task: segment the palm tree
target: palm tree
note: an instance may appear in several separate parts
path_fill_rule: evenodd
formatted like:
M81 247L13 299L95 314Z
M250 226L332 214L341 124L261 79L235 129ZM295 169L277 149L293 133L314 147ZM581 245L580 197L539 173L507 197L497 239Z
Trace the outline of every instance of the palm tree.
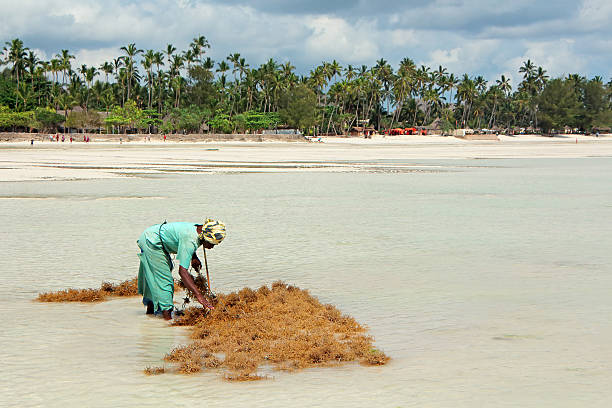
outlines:
M394 121L399 121L400 116L407 97L412 93L413 80L412 73L407 69L403 69L400 67L396 78L393 84L392 91L393 96L395 103L395 111L391 121L390 128L393 128Z
M344 76L347 81L350 82L355 78L357 74L355 68L351 65L350 64L345 68L344 72Z
M449 104L452 103L453 98L452 97L453 89L456 89L459 83L459 79L452 73L447 77L446 84L447 82L447 87L450 92ZM454 112L454 107L453 110Z
M496 80L496 83L500 90L501 90L507 97L512 89L510 82L510 78L506 78L505 75L502 74L500 79Z
M171 79L172 79L180 74L180 70L184 67L184 60L183 56L179 55L173 55L171 59L170 66L170 75Z
M123 68L125 62L123 57L121 56L113 59L112 63L115 74L116 79L116 83L120 85L121 93L121 105L123 106L125 101L124 84L124 75L122 75L122 71L126 71Z
M155 54L154 50L150 49L144 54L144 58L141 63L142 63L143 67L147 73L147 80L148 104L147 106L150 110L152 102L152 83L153 79L152 74L152 69L154 64Z
M66 77L67 73L71 71L71 64L70 60L75 58L75 56L70 54L68 49L62 49L59 54L55 55L59 60L62 68L63 78L63 84L65 87L66 83Z
M168 63L171 64L172 62L172 60L171 59L173 54L176 50L176 48L171 44L167 44L167 45L165 53L167 55Z
M477 94L477 89L474 81L465 73L462 80L458 86L457 91L457 99L463 103L462 126L466 125L469 119L470 115L470 111L474 100Z
M27 110L27 102L35 97L34 89L29 86L26 81L22 81L16 90L16 94L17 100L23 101L23 105L22 110L25 111ZM16 103L16 108L19 109L19 105L20 104Z
M85 82L85 78L86 72L88 68L87 65L83 64L82 64L80 68L77 68L77 72L81 74L82 76L83 81Z
M194 55L195 58L198 59L203 55L205 51L203 50L206 48L210 48L210 45L208 41L205 37L200 35L200 36L194 38L191 44L191 45Z
M106 77L106 83L108 83L108 76L113 73L114 67L113 69L113 65L109 62L105 62L100 66L100 70L104 72Z
M196 61L196 58L194 53L192 49L187 49L182 55L183 61L187 63L187 70L189 71L191 67L191 64Z
M31 78L31 84L33 90L34 88L34 80L36 69L41 63L41 62L33 51L29 50L27 55L25 59L25 62L28 67L30 76Z
M534 77L535 80L539 90L541 91L548 80L550 76L546 75L546 71L542 67L538 67L537 71L535 72Z
M160 66L164 64L163 59L163 52L155 52L153 56L152 62L157 68L156 72L158 80L158 112L161 113L162 107L162 76L160 70Z
M51 73L52 73L53 79L53 85L55 88L55 85L58 80L57 75L61 70L61 63L59 59L55 58L52 58L50 62L49 68Z
M127 74L127 99L130 100L131 92L131 85L134 78L134 58L139 54L145 52L141 49L138 49L135 45L135 43L131 43L126 46L119 48L126 54L127 60L126 64Z
M231 63L233 64L233 69L232 73L234 74L235 81L237 82L238 80L236 76L236 75L239 71L240 54L238 53L233 53L235 54L231 54L225 59Z
M441 83L445 82L445 79L448 73L448 72L446 68L439 65L438 69L435 71L434 72L434 76L435 80L439 83Z
M240 58L239 62L238 63L238 67L240 82L242 82L242 80L245 74L247 73L249 65L246 61L245 58Z
M425 116L423 122L423 126L428 122L431 112L437 108L439 108L444 98L440 94L438 90L430 86L424 93L423 100L425 107Z
M19 87L21 72L24 68L24 64L26 60L26 52L30 50L24 47L24 43L19 39L15 38L9 42L8 41L2 51L8 53L6 60L7 63L12 63L12 72L16 77L17 85L18 89Z
M85 70L85 81L87 85L87 94L85 106L85 109L87 112L89 100L89 91L91 87L92 83L95 78L99 73L97 69L94 67L90 67Z
M528 60L524 62L523 66L519 68L519 73L523 73L524 75L523 76L525 80L529 79L530 78L534 75L535 71L535 66L532 61L529 58Z
M230 68L228 64L224 61L222 61L217 64L217 70L216 68L215 72L221 73L221 75L225 74Z

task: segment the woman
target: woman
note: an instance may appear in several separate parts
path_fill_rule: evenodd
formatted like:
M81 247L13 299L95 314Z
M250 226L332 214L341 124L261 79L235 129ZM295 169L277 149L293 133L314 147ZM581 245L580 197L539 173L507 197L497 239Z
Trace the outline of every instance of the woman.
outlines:
M138 279L138 293L143 295L143 302L147 307L147 314L161 312L165 320L170 320L173 307L174 281L172 274L173 264L169 253L174 253L179 263L179 274L186 287L193 291L197 299L204 307L212 309L213 307L197 288L188 270L190 264L198 271L201 267L201 263L196 254L197 248L201 245L207 249L211 249L225 238L226 234L225 224L211 219L207 219L203 224L180 222L166 223L154 225L146 229L138 240L140 264Z

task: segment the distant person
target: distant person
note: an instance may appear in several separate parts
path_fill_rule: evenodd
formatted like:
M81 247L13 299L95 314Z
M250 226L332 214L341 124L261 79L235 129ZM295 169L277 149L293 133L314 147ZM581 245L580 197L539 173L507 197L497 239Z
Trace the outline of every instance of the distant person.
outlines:
M34 145L34 139L31 139L31 145Z
M56 142L59 142L59 134L56 134Z
M203 224L183 222L177 222L157 224L146 229L137 241L140 251L139 255L140 263L138 277L138 293L143 295L143 304L147 307L146 314L161 313L164 319L169 320L173 309L174 280L172 275L173 263L169 253L174 253L179 263L179 274L185 286L193 292L198 300L205 308L212 309L212 305L197 288L188 269L190 265L199 272L201 263L195 252L201 244L205 249L211 249L223 241L226 235L226 228L222 222L206 219Z
M73 137L71 135L69 141L70 139L70 143L74 142L73 141Z
M166 142L166 138L167 138L166 134L164 134L163 137L164 142Z
M65 141L65 137L63 134L61 139L62 143Z
M53 142L53 136L51 135L49 135L49 138L50 142Z

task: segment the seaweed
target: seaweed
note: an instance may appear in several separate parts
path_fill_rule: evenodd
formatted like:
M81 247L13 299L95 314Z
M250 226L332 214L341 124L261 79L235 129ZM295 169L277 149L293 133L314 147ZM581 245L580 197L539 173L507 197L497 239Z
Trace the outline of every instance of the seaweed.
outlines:
M278 281L269 286L262 286L256 290L244 288L239 291L210 297L215 309L209 310L196 306L188 307L171 323L176 326L190 326L191 343L170 350L164 359L171 367L148 367L143 370L146 375L155 375L170 372L185 374L194 374L206 369L216 369L227 381L251 381L272 378L259 372L266 366L275 370L293 371L310 367L330 366L352 362L357 362L363 365L385 365L391 358L373 347L373 337L366 335L366 329L353 318L344 314L333 305L323 304L305 290ZM65 302L69 301L88 302L102 301L113 296L137 296L137 280L133 279L116 284L104 282L99 289L71 289L39 294L38 300L44 302ZM200 275L193 279L202 293L208 293L206 279ZM180 281L174 288L184 287Z
M124 281L118 284L113 284L109 282L103 282L99 289L77 289L71 288L54 292L39 293L37 300L43 302L96 302L103 301L110 296L136 296L138 293L137 278Z
M178 364L178 371L187 374L195 373L204 368L219 368L227 381L250 381L270 378L257 372L266 365L276 370L292 371L310 367L335 365L350 362L358 362L364 365L385 365L390 359L383 352L373 348L373 338L365 334L366 329L349 316L342 314L334 305L322 304L305 290L276 281L271 287L262 286L257 291L247 288L228 294L219 294L215 300L215 310L207 311L199 307L187 307L184 315L175 319L172 325L191 326L192 343L175 348L166 356L165 361ZM206 363L212 360L214 364Z
M203 275L199 274L194 277L192 276L194 282L196 286L202 295L206 296L209 292L208 286L206 278ZM188 298L192 300L196 300L195 294L184 284L182 280L178 280L178 285L180 289L184 290Z
M157 375L165 373L166 371L165 367L149 367L151 366L147 367L143 370L146 375Z

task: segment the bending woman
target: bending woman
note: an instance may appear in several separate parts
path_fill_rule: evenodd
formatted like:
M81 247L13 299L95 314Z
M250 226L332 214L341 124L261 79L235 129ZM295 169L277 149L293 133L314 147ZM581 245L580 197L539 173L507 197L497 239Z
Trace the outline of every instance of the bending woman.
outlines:
M211 249L225 238L226 234L225 224L207 218L203 224L180 222L157 224L146 229L138 240L140 264L138 278L138 293L143 295L143 302L147 307L147 314L161 312L165 320L170 320L173 307L174 281L172 275L173 263L169 253L174 253L179 263L179 274L186 287L193 291L197 299L204 307L212 309L213 307L197 288L188 269L190 264L198 271L201 267L201 263L196 254L197 248L201 245L207 249Z

